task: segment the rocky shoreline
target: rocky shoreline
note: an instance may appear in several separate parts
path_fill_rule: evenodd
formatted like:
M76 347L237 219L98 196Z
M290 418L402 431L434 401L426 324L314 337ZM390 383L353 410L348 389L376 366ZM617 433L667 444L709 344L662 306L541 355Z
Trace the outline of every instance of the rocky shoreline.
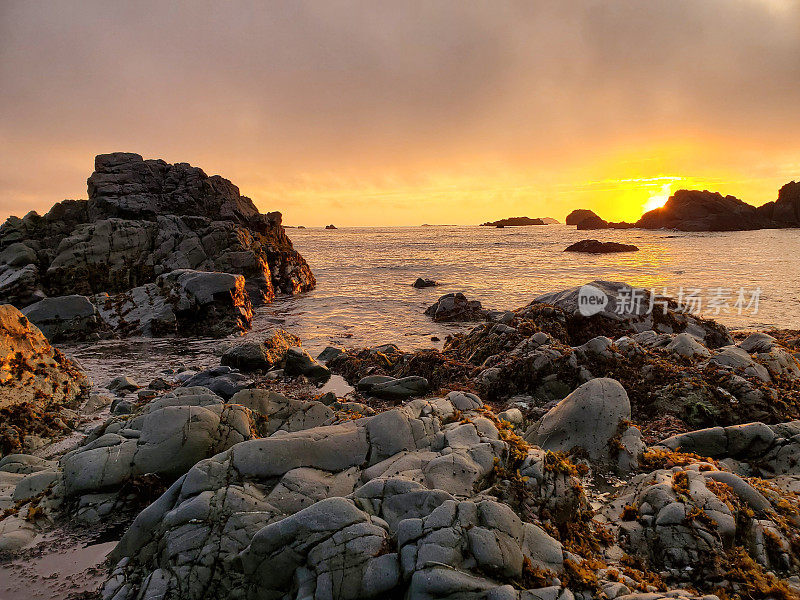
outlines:
M11 218L0 231L0 327L0 596L12 598L46 597L68 600L253 599L542 600L779 599L800 598L800 331L733 333L723 325L685 313L670 299L649 310L649 292L639 289L641 304L626 310L624 282L591 281L607 302L589 317L580 312L581 287L551 292L514 311L491 310L461 293L444 294L424 312L433 321L457 324L441 349L406 351L393 344L362 348L329 347L313 358L296 335L275 328L222 342L217 365L161 364L158 376L145 381L134 371L95 383L51 342L119 336L227 335L249 328L253 304L314 287L314 275L285 235L278 213L263 214L229 182L186 165L144 160L136 154L99 155L87 201L64 201L43 217Z
M329 348L316 359L303 350L300 340L283 331L230 345L217 368L199 372L164 365L163 376L145 385L126 377L114 382L115 400L90 397L76 365L54 365L74 392L49 401L49 413L99 419L83 439L44 460L36 456L47 442L67 435L71 427L38 435L35 446L5 447L1 465L0 570L47 552L54 533L81 544L119 538L106 564L91 567L100 589L80 598L410 598L530 599L791 598L800 593L800 339L797 332L756 333L737 339L718 323L682 314L671 304L665 314L616 314L622 283L592 282L612 299L607 311L587 318L577 313L576 289L548 294L515 311L484 311L471 331L451 337L442 350L406 352L393 345L360 349ZM41 336L16 312L4 322L19 328L8 343ZM37 370L32 360L16 361L17 374ZM326 383L339 376L351 384L337 393Z

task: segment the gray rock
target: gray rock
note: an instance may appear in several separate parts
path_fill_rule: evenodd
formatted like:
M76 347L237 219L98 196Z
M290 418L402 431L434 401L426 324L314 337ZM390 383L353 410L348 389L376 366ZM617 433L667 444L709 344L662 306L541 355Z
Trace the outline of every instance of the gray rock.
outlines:
M87 297L78 295L45 298L22 309L22 313L42 331L49 340L54 342L73 339L85 339L91 335L107 329L96 308Z
M515 425L519 425L523 423L523 416L521 411L517 408L510 408L506 410L501 412L497 414L498 419L502 420Z
M777 341L774 337L762 332L758 332L752 334L740 343L737 345L750 354L756 353L769 352L777 345Z
M142 386L132 378L128 376L120 376L113 379L106 385L107 389L113 392L122 393L139 390Z
M667 307L668 323L663 319L654 320L654 316L651 312L651 292L645 289L632 287L622 282L596 280L588 283L600 297L606 297L606 302L600 311L595 315L623 323L634 333L655 330L659 333L688 333L700 340L707 346L714 348L732 343L732 338L725 327L712 321L701 319L690 314ZM561 291L545 294L536 298L533 302L553 305L574 316L581 316L580 307L581 289L585 286L578 286ZM654 311L664 311L663 306L654 302ZM634 294L637 301L632 301Z
M665 348L666 350L673 353L686 358L703 357L709 357L711 352L704 346L692 335L686 333L682 333L675 336L671 342Z
M314 360L305 350L300 347L295 346L287 349L284 359L285 360L284 373L289 376L303 375L313 380L320 381L325 381L330 378L331 373L329 369Z
M263 343L256 341L248 341L236 344L224 352L221 358L221 364L227 366L244 371L256 371L258 370L267 371L273 368L274 364L271 360Z
M204 387L216 394L226 399L230 398L239 391L253 386L253 380L227 366L221 366L200 372L190 378L182 384L185 387Z
M344 350L340 348L332 346L328 346L317 356L317 360L326 363L334 359L342 354Z
M404 400L411 397L423 395L427 390L429 386L427 379L416 376L402 377L404 378L393 379L372 385L368 392L372 395L380 398L392 400Z
M177 269L161 275L153 282L113 295L102 293L90 298L98 310L105 325L121 336L136 335L146 336L181 335L196 335L219 337L248 330L252 319L252 307L243 276L218 272L208 272L186 269Z
M630 402L624 388L615 380L606 378L592 379L578 388L560 402L525 434L526 440L548 450L567 452L576 447L586 450L592 459L597 460L609 457L609 441L619 433L620 424L631 417Z

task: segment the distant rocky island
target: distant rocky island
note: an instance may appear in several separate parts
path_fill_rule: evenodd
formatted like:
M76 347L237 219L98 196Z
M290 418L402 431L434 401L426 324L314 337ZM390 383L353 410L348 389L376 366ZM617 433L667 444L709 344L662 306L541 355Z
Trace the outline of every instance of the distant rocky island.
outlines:
M793 181L780 188L777 200L758 207L748 204L731 195L725 196L715 192L682 189L675 192L667 201L664 206L647 212L635 223L607 222L591 210L579 209L572 211L566 220L566 224L576 226L579 230L639 228L644 229L674 229L682 231L733 231L800 227L800 182Z
M88 200L65 200L53 206L46 215L30 212L22 218L10 217L0 228L0 302L15 305L54 340L109 335L150 335L183 334L222 335L250 327L251 306L271 302L277 293L294 294L312 289L317 281L303 257L294 249L281 224L281 212L262 213L230 181L184 163L169 164L162 160L145 160L138 154L120 152L96 156L94 173L88 179Z
M527 226L553 224L559 223L557 220L549 217L545 218L532 218L524 216L519 217L514 217L488 222L482 223L481 226L492 226L496 227L517 226Z
M604 242L593 239L585 239L577 242L567 247L564 251L571 252L599 254L638 251L638 246L613 242Z

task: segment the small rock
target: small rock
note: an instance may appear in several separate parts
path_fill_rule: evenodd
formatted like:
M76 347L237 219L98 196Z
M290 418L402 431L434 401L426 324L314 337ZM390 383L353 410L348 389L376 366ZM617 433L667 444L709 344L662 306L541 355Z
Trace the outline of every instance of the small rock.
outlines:
M134 391L140 389L142 386L133 379L127 376L121 376L115 378L108 383L106 387L110 391L123 394L130 391Z
M437 285L436 281L430 279L420 278L415 279L417 280L412 284L414 288L422 289L421 288L433 287Z

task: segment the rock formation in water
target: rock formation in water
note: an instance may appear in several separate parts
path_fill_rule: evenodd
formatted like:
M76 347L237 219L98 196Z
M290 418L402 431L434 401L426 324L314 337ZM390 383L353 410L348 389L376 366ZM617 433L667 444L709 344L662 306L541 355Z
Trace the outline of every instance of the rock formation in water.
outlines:
M725 196L707 191L685 190L678 190L668 200L664 206L647 212L636 222L636 227L648 229L676 229L684 231L725 231L748 230L776 227L774 221L760 212L754 207L732 196Z
M580 222L590 217L599 218L597 214L592 211L588 209L575 209L566 217L565 224L577 226Z
M800 182L793 181L783 186L779 191L778 197L777 201L767 203L757 208L759 214L774 221L779 227L800 227Z
M22 308L48 297L75 295L93 297L101 294L138 296L132 291L145 286L163 287L159 278L176 269L242 275L252 303L270 302L277 293L293 294L314 288L315 279L304 259L295 251L281 224L281 213L260 214L250 199L240 195L238 188L220 176L207 176L202 170L182 162L172 165L160 160L144 160L137 154L115 153L96 156L95 171L88 181L89 200L66 200L54 206L44 217L32 212L22 218L10 217L0 229L0 300ZM156 304L172 303L175 296L171 292L156 300ZM176 313L188 308L185 302L179 302ZM234 298L237 309L243 304ZM150 296L154 288L142 292Z
M543 219L526 217L516 217L506 218L496 221L482 223L481 226L492 226L496 227L501 226L521 226L542 225L546 224Z
M591 211L581 209L573 211L567 218L567 224L576 225L579 230L640 228L647 229L674 229L684 231L732 231L800 227L800 182L793 181L781 187L777 200L755 207L734 197L708 191L678 190L667 201L664 206L647 212L635 223L607 222Z
M588 239L579 241L567 247L565 251L571 252L592 253L612 253L638 251L638 247L634 245L625 244L614 242L603 242L593 239Z
M486 312L482 307L480 301L468 300L462 292L450 293L442 296L432 305L426 309L425 314L429 316L435 321L439 322L446 321L468 321L481 320L485 318Z
M56 434L66 429L65 421L71 420L74 415L63 414L63 409L75 408L76 404L87 392L91 384L83 372L59 351L51 346L43 334L16 308L8 304L0 306L0 454L35 450L42 439Z

